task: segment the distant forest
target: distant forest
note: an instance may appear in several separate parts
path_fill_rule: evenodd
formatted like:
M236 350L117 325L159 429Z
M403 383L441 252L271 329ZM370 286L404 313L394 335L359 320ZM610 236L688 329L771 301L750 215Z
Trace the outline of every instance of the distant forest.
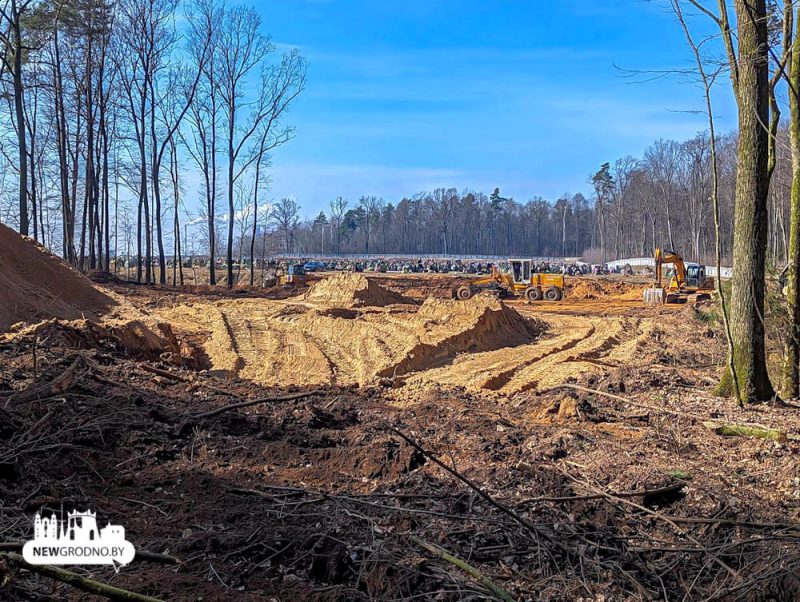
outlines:
M269 227L267 247L270 252L313 253L409 253L541 256L582 256L595 262L634 256L651 256L655 246L673 249L692 259L713 263L714 228L711 192L710 141L706 133L684 141L658 140L647 148L640 158L628 156L599 166L598 172L586 176L593 192L588 198L581 193L550 200L535 196L526 202L504 197L500 188L489 194L444 187L393 202L367 195L350 202L337 198L314 219L300 222L298 203L284 198L275 205L264 225ZM785 262L788 239L788 216L790 201L791 163L786 131L781 131L778 138L776 166L770 189L768 255L775 263ZM736 137L732 134L718 138L722 258L730 262L736 165Z
M602 163L575 187L592 191L556 199L503 197L503 188L481 192L444 187L398 200L369 195L345 200L333 191L326 209L308 219L310 201L284 198L269 202L269 174L273 155L295 135L288 118L291 105L305 87L306 62L296 50L278 55L255 9L214 0L116 0L4 0L5 10L0 11L0 83L5 101L0 108L0 221L43 243L80 269L109 269L114 256L138 257L136 279L148 282L165 278L167 261L187 255L226 257L226 281L233 284L233 263L280 253L303 254L339 253L582 256L594 262L652 254L654 245L673 249L694 260L711 261L714 245L709 137L702 133L685 141L657 140L639 156ZM791 168L786 131L779 131L775 172L769 190L768 257L779 263L786 259ZM731 255L736 147L735 135L719 138L721 236L723 260ZM211 282L219 278L212 267Z

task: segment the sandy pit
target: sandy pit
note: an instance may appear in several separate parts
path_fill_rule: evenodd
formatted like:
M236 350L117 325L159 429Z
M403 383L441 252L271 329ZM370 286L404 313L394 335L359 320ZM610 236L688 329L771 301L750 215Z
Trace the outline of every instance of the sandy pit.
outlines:
M568 278L564 299L577 301L584 300L632 300L641 301L645 285L628 282L610 280L606 279L602 280L591 278Z
M353 308L353 300L340 296L341 306L311 304L311 294L291 300L239 299L181 305L161 312L161 316L179 331L205 335L201 345L213 370L249 379L264 385L367 384L386 377L397 377L451 363L460 355L530 344L544 329L543 323L535 318L527 318L493 298L479 296L466 303L444 300L430 299L418 307L411 305ZM391 293L378 290L378 297L391 299Z
M649 319L632 316L576 315L558 311L562 304L504 303L489 295L480 295L467 302L430 298L419 305L389 303L403 297L360 275L343 273L316 283L308 293L288 300L244 299L197 300L158 310L160 319L173 325L178 336L190 337L206 356L209 369L221 375L241 377L266 386L297 385L367 385L391 378L394 386L451 385L491 395L512 395L532 390L542 390L585 374L600 374L634 359L639 343L647 337L653 324Z
M29 322L50 318L65 318L70 319L97 316L109 310L115 304L112 299L92 285L89 280L62 260L49 252L32 240L21 236L4 225L0 225L0 331L4 331L17 322Z

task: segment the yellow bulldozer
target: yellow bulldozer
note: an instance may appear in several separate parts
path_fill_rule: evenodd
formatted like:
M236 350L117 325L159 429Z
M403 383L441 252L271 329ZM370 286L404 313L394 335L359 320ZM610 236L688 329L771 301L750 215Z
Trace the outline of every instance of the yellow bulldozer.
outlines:
M697 301L710 299L715 290L715 279L706 275L706 265L692 263L686 264L681 256L674 252L655 248L655 280L652 287L644 289L643 300L645 305L653 305L685 303L692 297ZM666 287L662 287L662 279L663 265L671 265L675 268Z
M501 298L522 296L529 302L542 300L551 301L558 301L562 299L565 286L564 276L560 274L535 273L534 268L535 262L531 259L508 259L509 273L501 273L496 266L492 266L492 273L486 277L474 280L453 289L452 294L453 298L459 300L467 300L482 291L488 291L492 292Z

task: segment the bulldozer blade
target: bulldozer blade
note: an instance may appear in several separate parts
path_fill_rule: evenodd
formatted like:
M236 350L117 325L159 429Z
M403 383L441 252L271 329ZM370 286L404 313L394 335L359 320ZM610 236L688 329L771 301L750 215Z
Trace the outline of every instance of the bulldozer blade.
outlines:
M653 305L662 305L666 303L666 293L664 288L650 287L652 288L646 288L643 293L643 299L644 305L652 306Z

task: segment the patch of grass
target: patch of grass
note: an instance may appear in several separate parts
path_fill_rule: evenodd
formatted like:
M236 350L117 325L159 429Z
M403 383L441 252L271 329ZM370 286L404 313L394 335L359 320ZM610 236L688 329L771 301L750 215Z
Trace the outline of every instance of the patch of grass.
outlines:
M692 317L696 320L708 326L712 327L721 324L721 312L717 303L712 304L714 305L706 306L692 306Z
M692 477L691 473L689 473L680 469L676 469L669 472L668 474L674 479L687 481L691 481L693 477Z

